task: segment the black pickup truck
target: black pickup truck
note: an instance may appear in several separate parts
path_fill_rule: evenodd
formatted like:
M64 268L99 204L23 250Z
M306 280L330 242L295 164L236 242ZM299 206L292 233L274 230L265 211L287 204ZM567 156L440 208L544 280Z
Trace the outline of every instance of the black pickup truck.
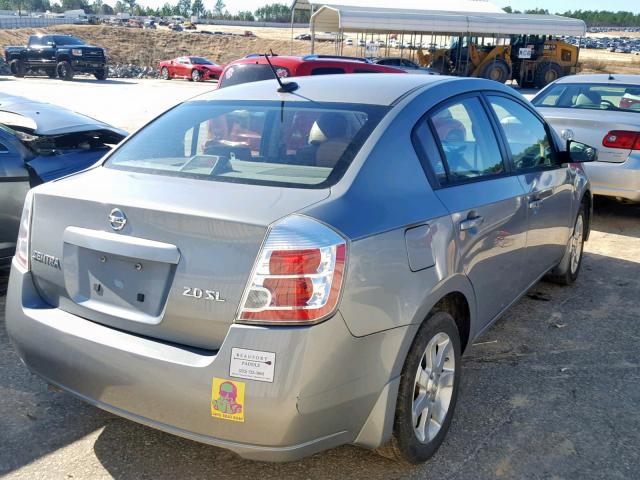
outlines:
M30 36L27 47L10 46L5 48L5 58L14 76L23 78L26 74L38 71L44 71L51 78L59 77L64 80L72 80L75 73L86 73L93 74L99 80L105 80L108 75L107 57L103 48L87 45L80 39L72 36L51 34L51 35L38 34Z

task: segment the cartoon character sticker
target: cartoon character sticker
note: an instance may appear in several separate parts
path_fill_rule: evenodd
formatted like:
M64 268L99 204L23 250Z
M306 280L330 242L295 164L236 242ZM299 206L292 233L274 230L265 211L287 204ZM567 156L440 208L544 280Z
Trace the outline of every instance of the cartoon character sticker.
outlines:
M244 403L245 383L218 378L213 378L211 409L211 413L213 417L233 421L244 422Z

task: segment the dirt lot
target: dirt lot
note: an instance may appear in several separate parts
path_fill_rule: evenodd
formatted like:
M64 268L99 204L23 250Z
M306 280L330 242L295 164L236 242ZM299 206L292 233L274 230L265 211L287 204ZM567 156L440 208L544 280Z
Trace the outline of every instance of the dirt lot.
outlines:
M591 241L587 242L582 274L575 286L565 288L543 282L537 285L469 350L463 359L463 378L457 412L446 441L430 464L411 468L402 467L366 451L347 445L295 463L273 465L244 461L226 451L165 434L114 416L87 405L69 395L50 391L42 380L29 373L16 356L6 336L3 317L5 298L0 295L0 474L5 479L35 479L102 478L131 479L215 478L306 479L342 478L367 479L413 478L468 479L502 478L515 479L634 479L640 466L640 376L638 319L640 315L637 296L640 286L640 208L598 200ZM7 279L0 272L0 291Z
M290 42L291 30L286 28L249 28L258 37L248 38L237 36L206 35L192 32L174 32L164 28L153 30L132 29L123 27L66 25L47 29L32 29L0 30L0 47L26 44L29 35L39 31L54 31L58 33L76 35L93 44L105 47L112 63L119 63L145 65L157 65L158 61L184 55L201 55L221 63L225 63L251 53L273 51L280 54L292 53L298 55L310 53L310 41L293 41L293 51ZM589 49L582 49L580 55L583 72L640 73L640 56ZM241 34L250 27L242 27L211 25L200 25L198 30L219 31ZM318 42L315 53L335 54L333 44ZM363 54L352 47L345 47L344 54L349 55ZM399 55L401 51L391 49L389 55ZM294 34L306 32L306 29L295 29ZM607 36L616 36L614 31Z

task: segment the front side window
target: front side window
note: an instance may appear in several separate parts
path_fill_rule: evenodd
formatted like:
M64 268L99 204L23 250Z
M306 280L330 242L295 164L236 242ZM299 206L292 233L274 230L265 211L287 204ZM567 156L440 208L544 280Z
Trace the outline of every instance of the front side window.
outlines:
M504 166L498 144L485 111L479 99L474 97L457 102L439 110L431 116L429 121L439 143L444 156L446 172L448 182L457 182L469 180L479 177L496 175L505 172Z
M205 65L214 65L214 63L202 57L190 57L190 60L192 64Z
M215 181L310 188L326 188L338 181L372 131L387 111L387 107L353 104L338 104L295 102L243 102L196 100L180 105L157 119L132 137L113 153L105 165L111 168Z
M533 104L538 107L569 108L595 110L609 110L635 112L640 112L640 85L622 84L616 84L560 83L550 87L533 100Z
M526 108L518 103L501 96L489 96L489 100L498 118L511 152L515 168L519 171L551 166L555 164L554 155L549 137L542 121Z

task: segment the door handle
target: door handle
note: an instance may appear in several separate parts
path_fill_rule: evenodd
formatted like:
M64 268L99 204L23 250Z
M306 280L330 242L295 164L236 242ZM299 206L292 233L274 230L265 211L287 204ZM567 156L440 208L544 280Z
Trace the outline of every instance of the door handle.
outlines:
M484 221L483 217L479 216L478 216L471 218L467 218L467 219L460 222L460 230L463 231L468 230L479 227L483 222Z
M533 199L535 200L530 200L528 205L530 209L538 209L542 207L544 202L542 199Z

